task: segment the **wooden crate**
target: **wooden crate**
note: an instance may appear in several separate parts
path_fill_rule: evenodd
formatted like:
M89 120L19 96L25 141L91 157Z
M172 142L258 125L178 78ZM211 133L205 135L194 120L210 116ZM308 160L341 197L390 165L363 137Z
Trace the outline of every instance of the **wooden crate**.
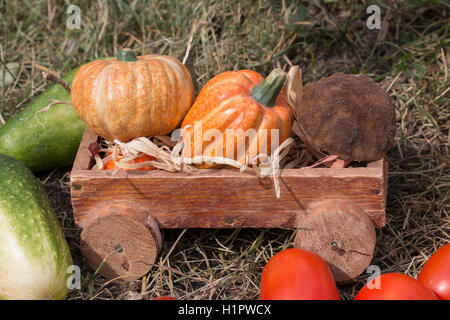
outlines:
M94 163L87 146L100 139L92 132L86 129L71 174L71 195L76 224L82 228L81 245L83 253L90 265L94 268L108 255L106 262L100 273L109 278L120 276L128 280L135 279L148 272L161 247L161 235L159 229L170 228L289 228L298 229L294 246L317 252L329 262L338 282L344 282L355 278L365 270L372 259L375 243L375 226L384 227L387 184L387 164L385 159L369 163L365 167L343 168L309 168L281 170L279 178L281 197L276 199L272 177L262 179L250 172L242 173L234 169L203 169L191 175L183 172L172 173L159 170L143 171L97 171L91 170Z

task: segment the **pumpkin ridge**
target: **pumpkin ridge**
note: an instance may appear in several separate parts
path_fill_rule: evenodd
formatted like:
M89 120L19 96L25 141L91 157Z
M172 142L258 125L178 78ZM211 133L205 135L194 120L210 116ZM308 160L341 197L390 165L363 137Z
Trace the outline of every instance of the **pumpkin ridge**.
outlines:
M111 86L107 86L106 95L105 95L107 99L112 97L112 101L109 100L108 107L116 110L120 110L121 115L122 115L120 119L116 119L115 126L112 127L114 113L108 111L108 126L113 135L122 138L118 139L126 141L130 139L128 139L127 125L130 121L131 111L123 105L129 104L135 106L133 103L132 90L129 84L134 84L136 82L132 80L134 73L132 67L136 64L133 62L121 61L120 69L117 64L112 66L111 69L107 76L110 81L105 81L105 85L114 84ZM117 79L121 79L124 75L125 77L124 81L118 83ZM126 69L125 73L122 68ZM125 103L126 100L129 103Z
M233 96L228 99L223 101L222 101L220 105L212 109L201 121L202 136L201 147L203 153L206 147L211 143L210 140L203 140L203 136L208 130L213 129L219 130L223 136L224 132L223 131L227 128L239 118L242 117L242 111L240 107L234 107L230 108L229 104L233 103L233 100L235 105L239 105L236 100L241 100L244 98L240 96ZM195 141L193 139L196 135L196 130L194 133L194 128L188 128L189 132L192 138L191 143L190 143L192 152L194 152L194 145ZM216 116L217 114L223 112L224 108L229 108L234 111L229 113L228 112L227 117ZM183 124L183 128L188 124L195 125L195 120L194 123ZM215 118L220 119L217 121L209 121Z
M135 110L137 109L137 96L136 91L139 89L137 83L137 77L136 73L137 69L136 70L137 61L130 62L129 61L126 66L128 68L127 73L127 82L133 85L131 86L129 85L125 87L127 94L127 99L131 100ZM122 124L120 131L121 135L128 135L127 128L127 124L133 122L133 120L138 113L139 112L126 112L126 120Z
M135 73L137 85L135 87L135 91L133 95L135 102L136 111L134 112L131 120L133 123L137 123L137 127L141 128L145 126L145 124L149 122L149 117L145 111L145 107L149 102L149 89L150 75L151 73L145 60L139 57L137 62L136 60L136 69Z
M244 145L244 151L245 149L244 155L240 158L237 160L242 163L247 163L253 159L250 158L259 154L259 153L261 141L260 135L261 129L265 129L266 128L261 128L262 125L267 116L267 112L266 108L260 108L259 104L251 97L247 98L257 106L257 110L259 110L258 115L257 124L251 127L255 129L256 133L253 137L253 139L249 139L248 143L248 147ZM250 154L250 152L255 144L256 144L256 153L254 154ZM236 151L236 155L237 157L237 153ZM248 160L247 158L248 155Z
M151 60L147 60L145 64L149 77L148 78L148 88L149 90L147 94L149 97L148 105L154 105L155 103L155 97L156 97L153 91L155 90L155 82L153 78L154 75L152 71L153 71L154 67L148 62ZM148 123L153 126L154 126L154 112L155 112L154 108L150 108L149 113L145 116L147 116L149 120Z
M211 83L206 85L201 91L198 96L203 95L204 95L209 91L218 87L222 87L223 85L232 84L238 86L243 89L243 90L248 91L248 95L250 95L251 87L253 83L250 79L243 74L240 73L235 71L231 71L229 72L225 72L219 75L220 76L227 73L230 74L242 76L245 80L250 82L249 86L239 83L239 79L223 77L216 79Z
M156 59L152 59L148 62L152 67L153 72L152 73L152 84L153 84L152 88L153 92L152 96L154 97L152 104L155 106L167 105L167 95L164 91L165 89L160 86L160 81L158 81L159 76L165 77L163 70L161 61ZM163 121L162 116L159 112L157 112L158 108L151 108L151 113L152 125L155 127L160 127L160 125ZM153 129L149 135L154 135Z
M179 72L177 73L183 73L183 70L180 65L178 60L175 61L175 58L165 55L160 56L152 55L149 60L155 60L159 62L160 63L164 62L165 64L169 64L172 68L171 68L173 72L173 69L175 69Z
M159 114L160 124L161 128L166 122L171 121L167 114L173 113L174 108L172 100L173 86L172 80L168 74L168 70L171 71L162 61L158 61L162 67L166 85L165 88L166 88L165 97L166 105L167 105L169 109L167 113L161 113Z
M176 104L175 110L178 112L182 112L182 117L177 121L177 119L173 119L173 126L178 126L182 121L188 112L190 108L182 108L186 104L192 107L193 94L194 89L193 85L191 76L188 70L184 66L181 62L170 56L164 55L159 56L154 56L150 59L156 60L160 62L165 62L164 66L169 65L173 68L169 68L173 76L174 87L177 93L176 99L172 97ZM188 90L181 90L178 82L183 83L182 78L186 77L191 80L188 84L189 86ZM186 96L187 101L184 96L184 91L193 93ZM180 102L180 98L183 98L183 103ZM180 93L183 92L183 95Z
M239 96L233 96L226 100L222 101L220 105L213 109L201 120L202 137L205 132L212 128L205 128L204 124L209 123L209 119L211 119L218 113L222 111L227 106L229 102L237 98ZM187 122L188 123L183 122L182 128L184 128L188 125L192 125L192 127L185 129L190 132L191 146L191 151L194 152L194 145L195 141L194 140L195 134L194 130L195 120L193 123ZM202 151L209 142L202 140ZM236 108L236 114L233 120L238 117L240 113L238 108ZM221 117L221 123L226 127L226 123L222 120L225 120ZM221 130L217 126L211 129L216 129ZM235 115L233 113L228 116Z
M178 119L171 118L167 116L168 114L177 113L178 109L177 100L178 102L178 97L173 94L178 95L176 83L176 77L172 68L171 68L166 64L162 64L166 81L169 85L171 90L167 90L167 98L169 109L170 107L169 112L166 113L166 120L163 122L171 124L170 125L170 127L178 125L176 124L178 123L173 123Z
M218 114L222 112L232 101L237 99L241 99L243 97L237 96L233 96L223 101L217 106L213 107L205 116L202 120L202 123L207 123ZM239 108L235 108L238 113L237 117L242 112L239 112ZM220 117L222 121L219 122L223 122L223 118L221 117Z
M222 151L224 158L226 154L226 131L229 129L233 130L234 141L236 141L236 130L241 129L245 133L249 129L255 129L255 135L250 137L248 145L249 147L257 137L258 127L262 121L263 117L261 110L255 101L249 97L243 96L235 96L232 98L227 100L224 107L226 107L231 104L231 100L239 100L234 103L240 107L232 107L235 111L230 118L225 121L222 118L221 125L214 128L219 130L222 133L220 137L223 142L223 149ZM248 125L244 127L240 126L241 122L244 117L248 118L253 116L257 114L256 121L253 125ZM211 142L206 141L206 145L202 145L203 154L209 151L216 142ZM247 104L246 108L241 106L244 100ZM235 159L237 156L237 146L234 151ZM207 119L204 123L210 123ZM246 146L244 144L244 150L247 150ZM246 153L244 151L244 156ZM253 108L248 107L252 106Z
M129 79L133 76L133 71L130 72L131 66L134 66L135 62L130 62L122 61L120 67L116 64L112 65L110 70L107 74L107 79L105 82L105 99L107 102L108 109L118 110L122 116L118 119L113 119L115 113L108 110L104 110L107 114L106 118L108 121L108 127L113 136L121 137L117 140L129 141L128 133L126 129L129 122L130 124L130 109L125 105L132 105L133 101L131 94L130 83L134 85L134 82ZM123 79L124 81L119 82L118 79ZM125 71L121 68L126 68L126 71Z
M156 58L167 63L168 65L172 66L171 72L174 77L174 85L177 96L175 100L176 104L176 110L182 114L182 117L177 122L175 118L174 120L173 126L179 126L189 111L193 103L194 95L194 87L191 75L189 71L181 62L174 58L166 55L158 56ZM191 80L188 82L183 82L183 78L187 78ZM189 106L189 108L184 108L185 104Z
M92 79L88 77L75 77L72 83L71 92L71 99L73 104L79 106L79 110L83 113L88 112L88 109L83 99L73 93L79 90L82 92L83 96L88 94L82 88L89 88L89 83ZM94 70L88 73L92 74L96 70L98 63L94 64L87 64L83 66L78 70L77 74L81 74L89 71L92 69ZM77 101L80 100L80 103Z
M183 113L183 111L180 104L180 100L182 99L181 94L181 90L179 86L178 75L178 73L176 73L172 70L170 70L171 77L173 82L173 90L174 94L172 97L172 107L175 111L175 113ZM178 127L181 121L180 119L172 118L171 125L171 127Z
M94 108L88 108L88 115L89 119L95 119L100 123L102 127L105 132L103 132L104 136L110 137L111 135L107 121L101 116L104 112L103 108L106 104L105 97L105 84L106 76L110 69L113 64L108 64L104 69L100 71L99 75L94 78L93 89L94 102L95 104Z
M271 129L276 129L280 130L282 124L278 116L273 114L269 108L265 107L260 109L261 112L258 124L255 126L256 132L255 138L249 141L248 147L244 155L237 161L243 162L247 156L249 161L254 157L262 153L261 147L264 143L266 146L266 153L270 152L272 146L271 143ZM276 127L274 124L274 118L280 121L276 121ZM265 134L262 133L265 131ZM262 138L265 137L265 139ZM278 139L281 140L281 138Z
M264 77L263 77L258 73L254 71L245 69L247 70L240 70L236 72L246 77L252 84L252 88L255 85L259 84L264 81ZM250 90L252 89L251 87Z
M223 102L237 95L223 96L219 96L222 90L228 86L233 86L236 84L226 84L219 88L215 88L215 91L205 94L200 93L197 97L192 107L187 114L183 120L182 127L185 127L186 124L193 124L192 119L197 119L201 116L202 118L206 116L206 117L212 112L218 108L223 106ZM231 89L227 91L231 92ZM234 91L239 91L238 89Z

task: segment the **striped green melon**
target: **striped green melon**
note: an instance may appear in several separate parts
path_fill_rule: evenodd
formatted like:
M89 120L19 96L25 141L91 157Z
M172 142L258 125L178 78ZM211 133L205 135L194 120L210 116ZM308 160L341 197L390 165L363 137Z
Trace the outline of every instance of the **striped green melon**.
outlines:
M84 122L79 118L77 113L71 105L63 104L59 104L55 105L45 112L36 113L48 106L53 100L66 101L70 102L70 96L62 86L58 84L52 84L51 86L31 102L27 107L14 117L8 120L4 126L0 128L0 153L9 155L21 161L34 172L49 170L72 165L76 155L85 127ZM75 68L62 77L63 81L71 82L78 68Z
M0 154L0 299L64 299L68 291L67 280L70 275L66 270L73 263L68 246L53 208L43 187L28 168L19 161L9 156Z

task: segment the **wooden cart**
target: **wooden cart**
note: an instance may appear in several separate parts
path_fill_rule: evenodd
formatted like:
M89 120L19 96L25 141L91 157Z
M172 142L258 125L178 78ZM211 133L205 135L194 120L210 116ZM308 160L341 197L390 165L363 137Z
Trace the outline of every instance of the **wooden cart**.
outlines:
M71 174L71 192L75 223L83 229L81 235L81 250L89 265L95 269L107 257L99 273L108 278L120 277L127 280L137 279L149 271L159 252L162 240L160 229L171 228L288 228L297 229L294 246L316 252L330 264L337 282L351 281L364 272L372 259L376 240L375 227L384 227L387 184L387 164L385 159L369 163L365 167L343 168L310 168L282 170L279 179L282 197L276 199L272 177L262 179L251 173L243 173L233 169L204 169L190 175L183 172L173 173L159 170L145 171L124 171L118 172L90 170L94 163L88 148L91 143L100 140L89 128L83 136Z

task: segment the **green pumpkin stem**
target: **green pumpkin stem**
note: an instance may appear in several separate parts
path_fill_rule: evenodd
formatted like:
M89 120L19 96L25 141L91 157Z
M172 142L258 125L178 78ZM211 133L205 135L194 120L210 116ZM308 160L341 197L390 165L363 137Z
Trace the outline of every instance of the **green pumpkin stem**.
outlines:
M267 107L273 107L278 96L285 83L287 75L286 72L280 69L274 69L265 79L264 81L259 84L254 86L251 91L251 94L254 100Z
M125 61L129 62L132 61L136 61L138 60L136 56L134 54L130 49L123 49L119 51L117 59L119 61Z

